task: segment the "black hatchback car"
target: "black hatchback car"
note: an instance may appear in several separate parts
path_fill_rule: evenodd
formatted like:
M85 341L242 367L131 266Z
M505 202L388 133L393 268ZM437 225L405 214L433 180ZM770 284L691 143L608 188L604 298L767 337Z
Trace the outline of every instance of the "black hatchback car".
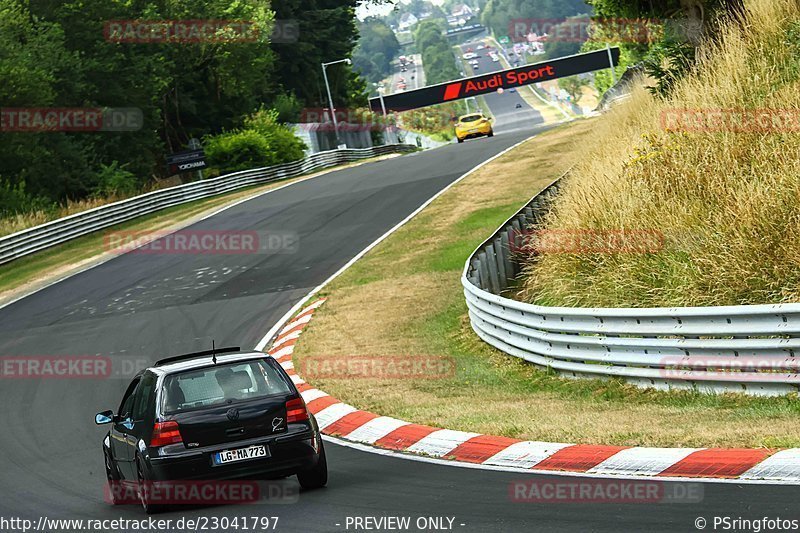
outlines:
M237 347L174 357L160 361L139 373L128 386L117 412L107 411L96 414L96 424L112 424L102 443L109 486L126 482L138 488L136 493L146 512L151 513L163 507L148 498L147 483L181 480L266 480L296 475L303 489L323 487L327 482L327 464L322 440L317 424L289 376L274 359L260 352L241 352ZM111 489L111 502L116 502Z

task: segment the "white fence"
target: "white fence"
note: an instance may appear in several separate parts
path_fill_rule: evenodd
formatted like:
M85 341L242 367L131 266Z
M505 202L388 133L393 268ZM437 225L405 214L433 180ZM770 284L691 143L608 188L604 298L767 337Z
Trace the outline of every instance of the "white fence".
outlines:
M417 150L414 145L396 144L363 149L348 149L331 151L314 154L300 161L264 168L238 172L152 192L85 211L28 229L0 238L0 265L84 235L151 213L177 205L217 195L245 187L298 176L326 167L392 153L403 153Z

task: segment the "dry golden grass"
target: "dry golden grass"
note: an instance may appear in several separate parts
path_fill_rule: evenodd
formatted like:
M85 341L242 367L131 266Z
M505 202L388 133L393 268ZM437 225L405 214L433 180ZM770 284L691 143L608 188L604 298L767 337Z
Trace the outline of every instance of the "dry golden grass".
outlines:
M328 298L296 344L295 365L302 377L304 365L330 357L451 356L457 365L456 374L432 379L351 379L305 376L316 387L358 408L432 426L526 439L565 442L663 446L800 446L796 423L800 407L795 399L757 399L731 395L715 397L682 392L666 393L643 390L617 382L560 379L491 348L476 337L469 325L460 277L465 260L479 243L541 188L560 175L596 139L596 120L574 122L535 139L489 164L452 188L330 284L322 294Z
M547 305L588 306L644 306L721 305L794 302L800 295L800 131L747 132L727 131L669 131L662 127L662 112L674 110L774 109L800 113L800 4L795 0L747 0L747 23L728 25L718 45L704 48L696 74L681 81L670 100L656 100L643 89L636 92L632 100L602 118L597 126L597 138L607 140L580 161L545 222L547 229L616 230L655 230L663 233L666 245L656 253L548 253L529 264L523 296L526 300Z
M37 211L0 218L0 237L81 212L129 198L131 196L113 195L100 198L90 198L76 201L70 200L54 209ZM143 190L140 194L182 184L177 176L161 180Z

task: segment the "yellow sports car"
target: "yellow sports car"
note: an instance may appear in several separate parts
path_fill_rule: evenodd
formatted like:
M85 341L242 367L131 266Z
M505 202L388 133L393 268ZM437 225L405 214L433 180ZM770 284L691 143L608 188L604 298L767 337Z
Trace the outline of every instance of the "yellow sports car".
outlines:
M459 143L463 143L465 139L484 136L491 137L494 135L490 117L488 118L481 114L469 114L460 117L457 122L455 128L456 137Z

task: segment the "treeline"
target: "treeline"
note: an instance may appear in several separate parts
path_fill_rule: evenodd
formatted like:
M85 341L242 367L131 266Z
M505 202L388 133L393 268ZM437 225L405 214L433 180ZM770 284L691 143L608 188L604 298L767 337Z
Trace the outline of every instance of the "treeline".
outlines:
M378 83L392 73L392 63L399 53L401 47L394 32L384 20L376 17L368 17L359 26L360 39L353 55L353 62L357 71L370 83Z
M417 25L415 35L415 45L417 50L422 56L423 66L427 84L431 85L448 81L459 78L460 74L456 61L453 48L444 35L445 28L441 22L436 20L424 20Z
M354 12L358 0L281 0L272 4L267 0L188 0L125 2L114 0L0 0L0 106L5 109L104 108L138 109L142 123L133 131L12 132L7 119L0 130L0 214L20 212L49 203L138 190L165 174L164 155L186 148L190 138L205 139L213 164L237 166L301 157L303 146L280 122L298 120L303 107L318 108L328 104L319 63L351 56L358 34ZM247 21L247 38L220 30L210 38L157 40L132 32L129 39L116 39L108 32L112 21ZM365 84L351 68L342 64L328 69L334 99L339 106L365 105Z
M510 35L509 31L511 22L518 19L533 19L544 20L562 19L580 14L591 13L591 1L577 0L488 0L481 14L481 22L493 31L497 36Z

